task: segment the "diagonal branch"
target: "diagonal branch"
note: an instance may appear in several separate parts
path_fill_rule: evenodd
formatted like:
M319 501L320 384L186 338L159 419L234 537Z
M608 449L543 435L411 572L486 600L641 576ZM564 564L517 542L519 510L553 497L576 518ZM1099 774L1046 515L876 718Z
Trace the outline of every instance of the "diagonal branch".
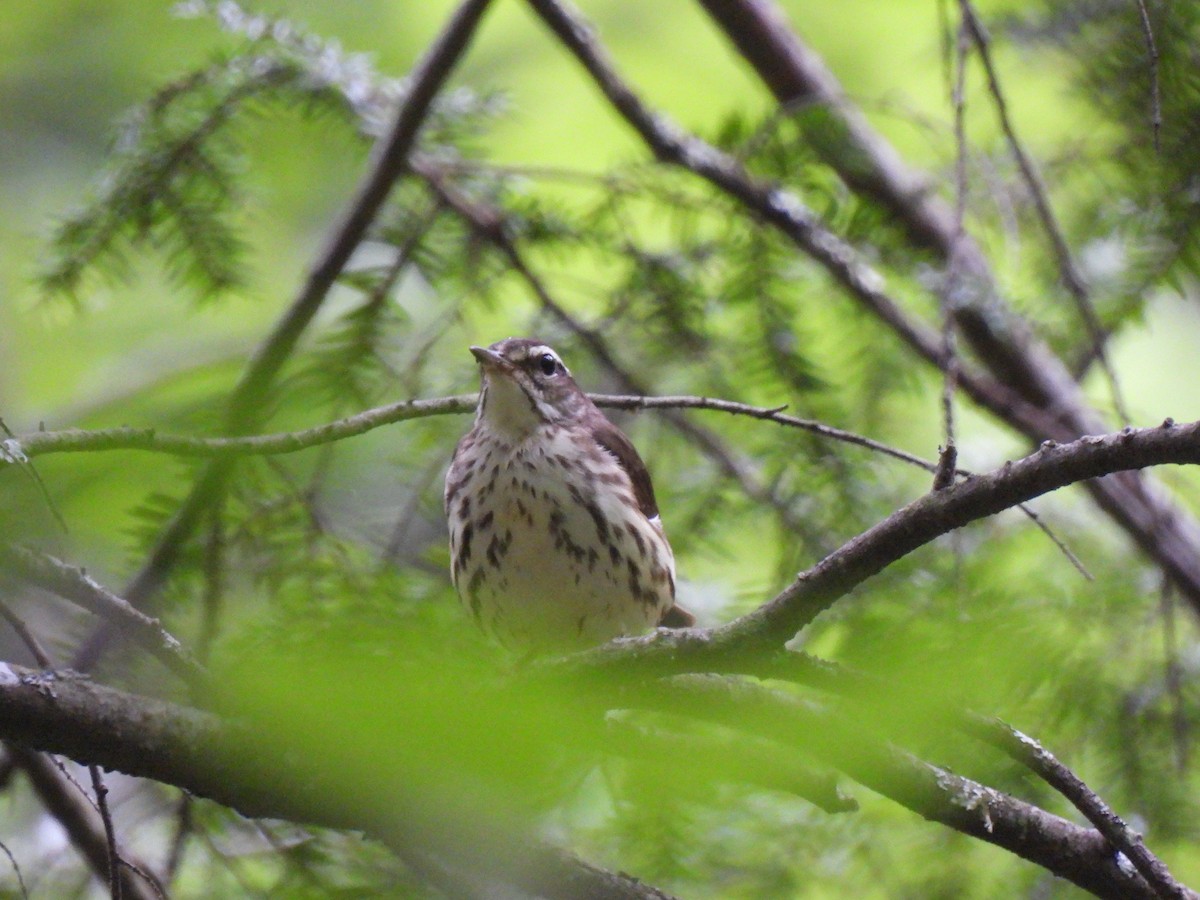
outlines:
M1117 377L1107 351L1107 336L1093 305L1090 291L1076 263L1051 207L1045 185L1037 168L1019 138L1008 112L1008 105L992 60L990 39L970 0L959 0L963 24L978 52L1001 127L1033 200L1035 210L1050 243L1059 269L1060 279L1072 298L1092 345L1092 351L1107 379L1114 407L1124 424L1130 423Z
M62 826L73 844L100 880L110 873L109 842L99 816L93 808L79 793L78 789L55 766L46 755L6 741L5 748L15 763L25 774L41 802ZM159 900L164 896L161 887L151 881L143 864L137 864L136 870L128 865L118 865L115 873L120 887L120 896L128 900Z
M413 71L409 89L401 102L391 127L376 146L368 172L308 273L297 296L254 355L229 399L225 419L230 432L238 435L252 429L260 419L267 392L301 336L325 300L331 287L368 231L398 179L407 171L408 158L436 95L464 53L490 0L464 0ZM123 593L134 606L142 606L157 592L178 559L183 546L200 522L203 513L222 492L232 463L219 460L206 468L157 542L151 554ZM107 642L107 632L96 632L78 652L74 665L82 670L93 667Z
M1168 425L1151 429L1130 430L1101 437L1086 437L1064 446L1048 442L1034 454L986 475L976 476L950 488L920 498L857 537L806 572L768 604L731 626L739 642L745 638L787 640L849 590L910 552L955 529L1067 485L1119 471L1139 469L1154 465L1200 463L1200 422L1179 427Z
M781 646L836 601L897 560L953 530L1074 483L1158 465L1200 464L1200 421L1178 426L1169 420L1157 428L1125 430L1102 436L1088 436L1063 446L1048 440L1038 451L987 474L975 476L943 490L924 495L851 540L806 571L770 601L745 616L710 632L689 630L661 631L647 637L622 640L568 658L556 666L602 671L639 668L659 674L693 670L725 660L745 661Z
M139 611L124 599L105 589L82 570L68 565L53 557L18 545L0 544L0 563L24 580L64 598L99 617L154 657L194 691L201 691L207 683L207 672L159 622Z
M1129 828L1098 794L1038 742L1001 721L964 710L947 710L946 720L958 730L998 749L1035 774L1059 793L1090 821L1118 852L1123 853L1157 894L1164 898L1179 898L1190 895L1172 876L1164 863L1146 847L1141 835ZM874 676L800 652L785 651L760 654L746 665L720 668L720 673L746 675L762 679L774 679L806 685L857 704L853 711L842 710L843 717L849 715L852 721L890 722L894 686Z
M1164 863L1146 848L1141 836L1128 827L1114 811L1074 773L1034 739L999 721L976 716L965 720L975 735L996 747L1034 772L1065 797L1091 821L1113 846L1121 850L1159 897L1169 900L1180 900L1195 895L1175 880Z
M916 246L936 252L946 264L960 264L976 288L976 300L956 309L958 325L988 369L1001 381L1018 391L1025 401L1050 412L1059 421L1059 429L1041 430L1035 439L1061 439L1104 429L1102 421L1084 404L1079 386L1058 358L1034 338L1027 325L999 301L989 263L980 247L969 235L959 235L953 210L938 196L929 177L908 168L896 152L847 99L837 79L820 58L790 27L784 14L773 0L698 0L783 104L802 102L822 104L833 122L832 135L809 135L815 149L848 185L872 198L890 212L907 231ZM1061 433L1064 424L1072 434Z
M1080 387L1064 364L997 298L989 265L978 245L967 236L956 242L952 215L932 193L911 191L911 182L888 169L879 169L873 182L893 195L890 204L905 214L905 222L947 260L958 263L981 300L956 308L957 325L991 375L962 366L958 373L958 386L977 403L1032 440L1065 440L1106 430L1099 416L1086 404ZM752 180L734 160L654 114L620 78L589 26L564 0L527 0L659 159L688 169L733 197L822 265L850 294L923 358L940 368L943 344L935 331L909 317L885 290L883 279L851 246L827 229L793 193ZM1134 473L1087 485L1097 504L1129 534L1136 544L1174 579L1195 611L1200 612L1200 523L1171 501L1154 480ZM749 59L761 68L769 61L794 84L805 84L811 72L790 70L796 53L819 62L783 24L783 17L768 0L704 0L708 8L728 11L718 21L754 21L761 25L754 34L771 36ZM851 144L836 158L870 166L875 150ZM830 73L820 66L819 97L840 95Z
M1122 865L1106 838L1094 829L1080 827L1021 800L931 764L890 745L847 716L747 680L706 674L678 676L630 690L631 704L674 714L687 715L757 734L797 748L823 764L839 769L861 784L928 819L1005 849L1103 898L1155 898L1159 896L1134 869ZM1195 900L1199 895L1181 887L1175 896Z
M414 167L446 203L497 249L526 283L544 309L555 319L583 341L596 359L616 378L622 389L630 393L645 394L647 388L618 361L605 340L594 330L579 322L552 297L542 281L532 270L510 236L502 211L471 200L449 184L438 166L419 160L414 162ZM806 524L795 512L792 505L762 480L753 462L728 447L719 436L676 412L668 411L665 417L672 426L711 460L729 477L736 481L748 497L773 508L787 527L804 534Z

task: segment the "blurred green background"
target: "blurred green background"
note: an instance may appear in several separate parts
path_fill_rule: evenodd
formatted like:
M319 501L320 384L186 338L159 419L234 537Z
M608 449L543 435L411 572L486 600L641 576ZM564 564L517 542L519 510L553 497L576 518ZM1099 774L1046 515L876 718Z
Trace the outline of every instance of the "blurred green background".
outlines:
M76 304L41 289L55 226L93 196L121 117L163 85L242 45L208 18L176 18L169 3L115 1L10 5L0 37L0 415L13 431L135 424L194 434L216 430L222 401L252 350L289 300L365 166L368 147L341 122L267 104L240 125L238 224L246 241L244 285L201 303L150 247L128 254L127 277L87 279ZM1191 743L1197 666L1194 615L1182 608L1165 619L1156 574L1076 489L1037 505L1097 578L1087 583L1015 512L947 539L886 571L806 634L807 648L904 685L892 708L910 745L933 761L1070 815L1043 786L941 729L936 714L949 702L1004 716L1049 745L1140 828L1183 880L1200 881ZM215 657L223 662L322 649L313 680L336 678L338 657L349 652L401 657L388 634L435 634L434 653L488 652L459 631L439 516L441 469L468 420L458 417L396 425L340 445L332 462L319 452L250 465L226 510L233 554ZM543 830L589 859L691 897L1069 897L1079 892L1000 851L935 826L858 787L859 814L829 815L785 793L713 784L702 798L649 787L645 774L612 765L582 776L540 812ZM1088 85L1086 43L1111 22L1079 26L1071 44L1071 3L979 2L997 40L995 55L1019 133L1039 160L1067 232L1093 282L1134 424L1200 418L1194 266L1184 261L1138 269L1169 232L1169 214L1137 199L1172 186L1130 148L1146 127ZM671 322L679 311L610 259L550 243L531 256L566 307L602 329L625 365L659 392L710 393L820 418L932 458L941 437L936 377L906 355L820 276L767 246L790 346L810 381L770 368L750 340L759 307L725 302L720 275L680 301L698 324L689 346ZM800 569L926 489L925 474L758 424L701 419L757 465L809 526L794 535L649 413L622 418L649 462L677 557L682 596L708 625L721 623L771 597ZM453 83L504 101L467 141L471 158L531 172L514 197L523 214L559 207L582 220L590 200L566 179L537 177L536 170L602 173L643 160L645 151L523 3L497 1ZM779 4L879 130L951 200L954 154L942 27L952 5L913 1L784 2ZM37 468L72 530L60 535L35 486L16 476L0 480L4 528L75 561L115 589L127 580L196 472L195 465L141 453L46 456ZM581 2L625 76L680 125L714 139L755 131L775 104L693 2ZM556 338L585 389L613 389L611 377L543 314L520 284L499 278L477 299L469 277L402 281L388 376L371 381L365 404L474 390L476 374L465 346L539 328ZM198 827L211 837L189 852L177 895L318 896L369 892L421 896L422 886L370 847L329 834L266 837L220 811L200 806ZM1081 345L1083 332L1061 295L974 69L968 96L972 225L1011 301L1064 356ZM405 74L453 9L452 2L255 3L370 61L386 77ZM894 236L833 186L809 156L784 160L827 218L871 250L899 297L933 320L922 259L898 263ZM357 411L359 398L310 392L322 339L336 334L361 295L340 285L298 361L270 403L268 431L302 427ZM0 839L13 849L39 897L96 892L27 796L0 817ZM120 811L130 842L155 860L167 847L175 797L124 786ZM701 212L693 226L631 202L636 250L668 259L691 233L746 249ZM1026 451L1024 442L961 403L960 464L982 472ZM203 631L201 547L195 546L171 586L164 616L186 641ZM297 675L285 660L232 685L284 709ZM62 659L88 624L55 607L29 614ZM1183 506L1197 510L1195 477L1164 472ZM1084 384L1099 408L1111 406L1105 381L1093 370ZM1163 79L1167 100L1193 101L1194 84ZM699 254L678 261L682 280L710 274ZM113 676L145 688L154 676L134 663ZM355 741L388 741L393 732L365 721ZM299 710L281 734L320 732ZM1176 110L1167 131L1185 130Z

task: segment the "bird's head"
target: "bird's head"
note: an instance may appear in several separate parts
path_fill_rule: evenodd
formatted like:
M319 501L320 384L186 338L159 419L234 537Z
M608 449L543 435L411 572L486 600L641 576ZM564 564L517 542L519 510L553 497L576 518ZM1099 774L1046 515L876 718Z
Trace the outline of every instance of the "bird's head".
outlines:
M554 350L540 340L525 338L507 338L486 348L473 346L469 349L481 365L482 387L477 419L498 430L516 436L525 435L542 424L567 422L585 415L592 404L575 382L567 368Z

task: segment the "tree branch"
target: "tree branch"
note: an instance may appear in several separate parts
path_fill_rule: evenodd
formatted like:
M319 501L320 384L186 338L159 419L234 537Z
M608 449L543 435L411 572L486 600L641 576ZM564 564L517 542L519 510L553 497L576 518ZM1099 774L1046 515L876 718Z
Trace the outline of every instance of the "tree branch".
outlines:
M1000 721L974 716L964 718L968 727L976 736L999 749L1034 772L1066 798L1087 817L1114 847L1125 855L1159 897L1165 900L1182 900L1196 895L1176 881L1163 862L1147 849L1140 834L1135 832L1093 791L1079 777L1034 739Z
M91 431L72 429L54 432L35 432L14 438L27 457L58 453L137 450L191 457L216 457L285 454L352 437L385 425L431 416L474 412L478 395L471 394L424 400L402 401L371 409L329 423L298 431L255 436L206 438L163 434L156 429L124 427ZM781 408L758 407L734 401L698 396L649 396L588 394L601 407L625 410L701 409L749 417L807 431L818 436L868 449L933 472L937 464L870 438L816 421L785 414Z
M423 811L420 803L407 806L405 792L383 792L373 779L360 791L348 791L340 774L325 761L307 759L298 748L274 745L249 729L196 710L103 687L75 674L38 673L0 662L0 728L4 737L30 748L63 755L78 761L173 785L255 817L272 817L366 831L404 855L430 850L427 840L446 837L435 823L437 812ZM474 865L483 874L491 871L530 893L569 898L616 898L620 900L666 900L668 895L629 876L600 869L522 833L478 835L470 822L454 822L459 837L472 838L465 845L433 848L447 852L456 865ZM103 834L94 846L105 855ZM433 830L432 838L421 830L424 825Z
M7 738L38 749L177 786L251 815L277 817L366 831L403 853L439 852L429 841L449 837L415 807L408 808L404 789L389 788L382 803L375 778L350 791L328 760L309 760L299 747L282 747L212 715L102 687L80 677L45 675L0 663L0 722ZM1121 865L1104 836L889 747L829 710L740 679L692 675L652 684L636 677L624 679L623 703L685 715L756 733L799 749L929 819L1009 850L1103 897L1141 898L1155 895L1135 871ZM663 894L626 876L601 871L552 848L524 843L521 835L492 836L487 842L486 865L499 865L498 874L528 890L566 897L662 898ZM497 849L517 854L507 860L491 855ZM477 866L481 848L471 843ZM455 823L470 835L471 824Z
M426 400L402 401L373 409L304 430L255 436L239 436L207 438L162 434L157 429L124 427L92 431L70 429L54 432L36 432L16 438L28 456L61 453L124 450L138 450L192 457L231 459L242 456L286 454L356 436L382 426L402 421L436 415L468 413L474 410L477 400L476 393Z
M490 0L463 0L444 29L412 71L409 90L402 99L391 127L377 144L368 172L308 273L300 291L268 337L259 346L228 401L225 419L229 432L240 435L255 426L270 385L327 296L332 285L364 238L398 179L406 172L410 153L434 99L468 45ZM222 493L232 462L220 459L206 468L160 537L147 560L122 593L132 604L139 607L155 594L177 560L182 547L197 526L205 509ZM79 650L73 663L80 669L91 669L103 651L109 632L102 630L95 633Z
M952 487L918 499L854 539L804 573L772 601L728 627L742 640L750 638L786 640L847 592L888 565L943 534L1066 485L1109 474L1155 465L1200 463L1200 422L1182 426L1166 425L1156 428L1124 431L1102 437L1090 436L1062 446L1047 441L1037 452L990 474L973 477Z
M1164 863L1148 850L1140 835L1130 829L1097 793L1042 745L1002 721L963 710L947 710L946 720L957 729L998 749L1042 779L1083 814L1110 843L1115 850L1122 852L1159 896L1177 898L1191 895L1171 875ZM878 678L796 651L761 653L750 665L735 668L721 667L722 673L748 675L763 679L776 679L805 685L856 703L866 714L865 719L870 722L882 712L890 718L892 687ZM849 715L853 721L863 721L856 711L842 711L843 717Z
M1092 344L1092 350L1108 382L1114 407L1123 424L1130 422L1116 373L1109 358L1106 346L1107 337L1093 305L1090 291L1075 261L1050 204L1045 185L1036 166L1017 135L991 54L990 39L970 0L958 0L963 24L978 52L999 122L1034 204L1035 210L1050 243L1059 271L1060 280L1073 300Z
M1135 870L1122 864L1103 835L1094 829L1083 828L1013 797L923 761L882 742L878 736L855 726L847 717L749 681L711 675L683 675L669 679L666 685L651 685L631 691L633 704L674 714L683 714L763 735L795 747L927 819L1005 849L1103 898L1153 898L1157 895ZM1187 891L1182 896L1194 899L1199 895Z
M973 400L1033 440L1065 440L1106 430L1101 418L1085 403L1080 387L1064 364L997 297L987 259L970 236L956 242L953 217L932 191L915 190L906 170L872 163L886 156L881 138L874 138L875 146L836 143L841 150L827 160L850 182L862 174L843 171L847 159L866 166L877 189L893 195L886 205L946 259L960 263L979 299L956 308L956 322L992 376L961 366L957 385ZM942 344L937 334L922 323L913 321L884 289L883 279L853 248L832 232L791 192L754 181L733 160L649 110L619 76L587 23L563 0L527 0L565 46L576 56L616 110L627 120L658 159L688 169L728 194L783 234L826 269L845 290L929 363L942 366ZM1200 613L1200 523L1164 496L1160 487L1148 479L1132 475L1087 486L1098 504L1175 580L1195 611ZM703 0L720 24L753 22L753 37L731 36L757 69L771 68L770 84L808 85L815 98L841 97L831 74L785 25L783 17L769 0ZM786 103L797 97L779 96Z
M84 858L98 879L103 881L110 872L109 842L99 815L80 794L77 788L58 771L47 756L6 741L6 750L29 780L36 794L47 810L62 826L72 844ZM115 874L124 900L160 900L164 895L160 886L149 881L148 871L143 864L137 864L135 869L127 865L119 865Z
M553 298L541 279L534 273L509 235L503 212L469 199L447 182L444 172L435 165L419 160L413 164L440 197L474 229L497 249L526 283L544 309L556 320L579 338L606 370L613 375L622 389L632 394L646 394L646 387L619 362L602 336L576 319ZM774 509L786 526L798 532L805 526L789 502L764 483L752 461L728 447L720 437L679 414L668 413L665 419L729 477L735 480L747 496Z
M795 581L764 605L724 626L710 631L687 630L659 631L647 637L624 639L568 658L554 665L598 671L639 667L662 675L722 665L721 660L747 664L754 656L778 648L839 599L895 561L951 531L1073 483L1157 465L1200 464L1200 421L1180 426L1169 420L1157 428L1129 429L1102 436L1088 436L1063 446L1047 440L1036 452L987 474L974 476L945 489L922 496L848 542L797 577Z
M148 652L195 691L201 691L207 683L207 673L176 638L167 632L159 621L140 612L125 600L102 587L83 570L69 565L51 556L17 545L0 543L0 565L9 568L22 579L69 600L113 626L123 635Z

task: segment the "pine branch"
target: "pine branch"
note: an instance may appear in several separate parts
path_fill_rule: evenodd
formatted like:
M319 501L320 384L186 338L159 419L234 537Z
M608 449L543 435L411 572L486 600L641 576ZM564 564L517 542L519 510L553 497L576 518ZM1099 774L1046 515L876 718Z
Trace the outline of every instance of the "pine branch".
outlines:
M251 430L260 417L265 396L352 255L367 234L395 184L407 171L408 159L434 99L468 45L490 0L464 0L440 35L414 69L408 92L398 107L391 128L377 145L367 173L310 269L296 298L259 346L226 404L226 428L235 435ZM159 590L208 507L223 494L231 463L222 460L207 466L156 543L150 555L123 593L133 606L143 606ZM102 653L108 637L106 632L93 634L74 659L76 668L90 669Z

